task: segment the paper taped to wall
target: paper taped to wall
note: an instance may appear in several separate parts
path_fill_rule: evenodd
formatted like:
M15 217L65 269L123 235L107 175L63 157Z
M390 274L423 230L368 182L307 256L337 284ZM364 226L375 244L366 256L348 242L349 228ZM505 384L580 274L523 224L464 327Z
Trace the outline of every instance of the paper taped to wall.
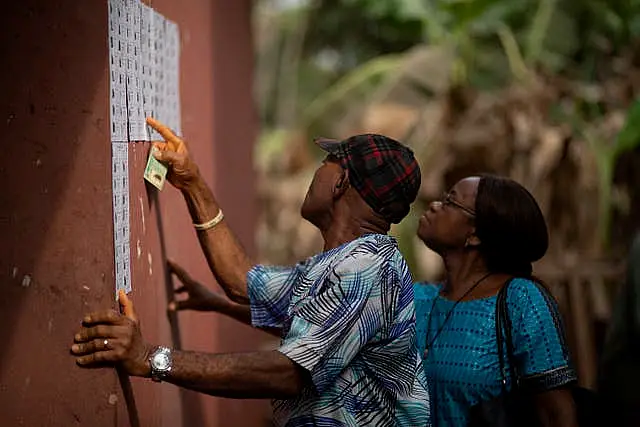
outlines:
M109 38L111 97L111 141L126 142L161 140L160 136L145 124L145 118L151 116L166 124L177 134L181 136L179 97L179 29L177 24L167 19L150 7L137 0L109 0Z
M176 134L181 135L179 92L179 30L177 24L167 19L150 7L137 0L109 0L108 29L110 88L110 129L112 148L112 168L116 291L123 288L128 294L131 290L129 212L129 193L128 142L161 140L161 136L147 126L145 118L149 116L158 119L174 130ZM162 189L167 169L153 158L148 163L145 177L158 188Z
M128 149L127 143L112 143L112 180L113 202L114 245L115 255L115 265L116 297L119 290L122 289L128 294L131 290L130 251L130 230L129 207L129 182Z

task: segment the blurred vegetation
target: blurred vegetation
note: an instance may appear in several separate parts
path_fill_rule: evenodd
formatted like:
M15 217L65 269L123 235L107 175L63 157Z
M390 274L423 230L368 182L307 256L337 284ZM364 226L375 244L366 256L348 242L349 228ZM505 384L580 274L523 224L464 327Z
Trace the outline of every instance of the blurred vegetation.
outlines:
M308 0L282 8L277 1L261 0L255 7L255 34L257 50L256 90L263 133L256 151L264 209L260 227L259 244L265 261L292 262L318 250L318 236L296 216L318 156L308 141L316 134L340 138L358 132L382 132L412 145L421 162L424 178L421 200L410 217L394 230L414 272L420 277L433 277L439 267L413 236L418 210L460 178L482 170L512 176L530 189L541 204L550 224L552 257L570 253L591 257L608 257L623 252L640 215L640 174L637 170L640 133L640 0ZM619 164L628 165L621 173Z

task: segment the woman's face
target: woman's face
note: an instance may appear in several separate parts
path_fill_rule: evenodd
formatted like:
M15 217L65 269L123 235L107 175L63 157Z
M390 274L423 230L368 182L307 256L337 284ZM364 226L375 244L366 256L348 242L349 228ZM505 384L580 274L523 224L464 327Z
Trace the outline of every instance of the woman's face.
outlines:
M469 243L468 240L474 235L475 201L480 177L468 177L455 184L440 200L432 202L420 219L417 232L418 237L431 249L439 253L451 249L457 249L462 248Z

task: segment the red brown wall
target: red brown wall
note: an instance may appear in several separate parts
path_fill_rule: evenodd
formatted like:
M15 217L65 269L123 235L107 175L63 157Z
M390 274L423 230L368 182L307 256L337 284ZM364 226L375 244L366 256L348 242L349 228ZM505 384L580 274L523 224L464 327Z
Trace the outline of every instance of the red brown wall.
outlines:
M0 283L2 290L0 307L0 426L36 426L113 425L115 406L109 404L109 396L117 390L113 371L83 372L76 368L67 350L85 310L111 306L113 275L110 161L108 126L108 67L105 42L107 10L102 1L26 0L5 5L5 24L0 27L2 63L0 85L0 128L2 151L0 158Z
M107 2L96 0L24 0L5 5L5 23L2 27L0 125L2 152L0 159L0 281L3 293L0 303L0 420L2 427L25 426L129 426L129 415L118 378L113 370L85 371L76 367L67 349L85 311L113 307L113 247L108 99ZM256 124L251 96L252 64L249 0L192 0L185 2L162 0L151 3L159 12L178 23L181 35L181 82L182 130L196 159L246 248L253 253L255 214L252 161ZM168 186L160 195L146 187L141 177L149 145L140 143L130 146L133 296L147 340L196 350L225 352L256 349L261 339L259 334L213 315L182 313L170 323L166 315L167 281L164 258L171 256L204 282L213 285L180 195ZM170 385L132 379L137 417L141 426L259 426L269 411L266 403L212 398L182 392Z

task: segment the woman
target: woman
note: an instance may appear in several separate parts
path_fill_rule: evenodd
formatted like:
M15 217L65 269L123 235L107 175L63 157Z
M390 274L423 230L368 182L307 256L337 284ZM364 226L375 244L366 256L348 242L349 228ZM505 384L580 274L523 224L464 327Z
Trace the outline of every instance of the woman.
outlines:
M556 303L539 289L534 282L531 263L541 258L548 248L547 224L534 198L525 188L510 179L492 176L482 176L462 179L439 201L432 203L419 221L418 236L430 248L443 257L447 277L442 285L419 283L414 286L418 343L429 382L434 426L467 426L470 407L502 393L495 329L495 309L498 291L511 280L507 293L507 305L512 327L513 351L521 378L521 385L534 392L532 398L543 426L576 426L574 403L568 386L577 379L571 366Z

